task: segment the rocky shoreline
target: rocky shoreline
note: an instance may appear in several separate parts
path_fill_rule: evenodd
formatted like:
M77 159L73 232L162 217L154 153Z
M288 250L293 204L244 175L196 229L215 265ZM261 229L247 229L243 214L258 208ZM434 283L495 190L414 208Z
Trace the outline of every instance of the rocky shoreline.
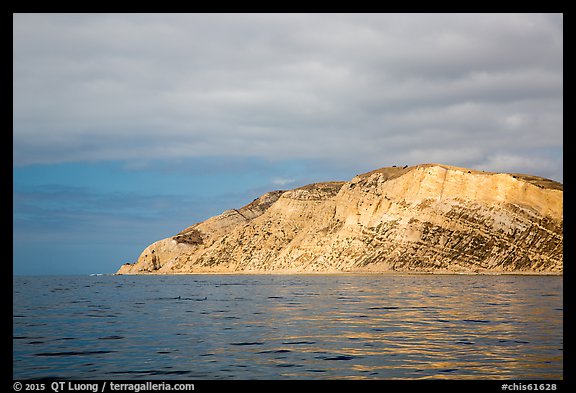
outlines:
M563 185L552 180L530 175L486 172L438 164L382 168L357 176L349 182L328 182L312 184L292 190L268 192L242 208L228 210L217 216L191 226L171 237L157 241L146 248L135 263L122 265L116 274L196 274L200 273L235 274L338 274L342 273L377 274L543 274L559 275L563 273Z

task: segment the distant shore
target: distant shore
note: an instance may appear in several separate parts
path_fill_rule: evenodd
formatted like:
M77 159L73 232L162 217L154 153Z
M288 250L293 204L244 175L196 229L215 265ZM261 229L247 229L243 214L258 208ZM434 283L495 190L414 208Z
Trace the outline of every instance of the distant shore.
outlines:
M318 276L325 275L334 275L342 276L346 275L361 276L378 276L382 275L399 276L435 276L439 275L454 276L563 276L563 272L559 273L553 272L484 272L480 273L470 272L267 272L264 271L260 272L185 272L163 273L113 273L105 275L124 276L161 276L184 275L274 275L289 275L294 276L303 275L301 276L312 275Z

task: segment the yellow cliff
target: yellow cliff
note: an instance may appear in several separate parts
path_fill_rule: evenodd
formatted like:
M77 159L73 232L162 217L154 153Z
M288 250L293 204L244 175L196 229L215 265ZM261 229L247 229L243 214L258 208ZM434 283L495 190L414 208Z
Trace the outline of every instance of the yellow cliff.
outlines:
M484 273L563 274L563 185L552 180L521 174L493 173L437 164L425 164L408 167L387 167L357 176L349 182L318 183L288 191L276 191L265 194L245 207L228 211L185 229L177 235L155 242L146 248L135 263L122 265L117 274L229 273L396 272L433 273Z

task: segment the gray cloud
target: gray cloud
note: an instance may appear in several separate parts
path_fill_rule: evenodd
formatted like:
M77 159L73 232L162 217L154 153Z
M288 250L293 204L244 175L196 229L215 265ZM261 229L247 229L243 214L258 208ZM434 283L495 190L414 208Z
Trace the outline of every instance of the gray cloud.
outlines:
M154 158L216 156L241 156L271 159L316 159L349 162L351 166L366 167L399 163L440 162L489 170L513 170L562 179L563 53L562 15L532 14L405 14L293 14L176 14L14 14L14 159L16 165L93 160L144 160Z

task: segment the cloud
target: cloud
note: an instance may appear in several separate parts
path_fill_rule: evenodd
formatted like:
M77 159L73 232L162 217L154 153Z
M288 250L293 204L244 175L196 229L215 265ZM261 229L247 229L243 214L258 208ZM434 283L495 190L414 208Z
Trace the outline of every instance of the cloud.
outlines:
M556 179L561 182L563 180L562 173L558 170L562 165L560 157L550 157L527 154L526 155L503 153L496 153L485 158L485 160L476 166L479 170L511 172L528 174L539 173L543 176L550 178Z
M14 165L48 164L58 162L133 160L136 166L151 159L184 159L189 157L255 157L269 160L318 159L326 162L346 162L353 167L388 165L402 160L440 161L461 166L466 163L516 167L518 162L526 162L521 169L561 173L561 162L496 160L495 151L503 156L523 157L519 149L554 148L561 155L563 126L563 16L546 14L14 14Z
M284 186L289 184L293 184L296 180L291 178L287 178L277 177L272 179L272 184L275 185Z

